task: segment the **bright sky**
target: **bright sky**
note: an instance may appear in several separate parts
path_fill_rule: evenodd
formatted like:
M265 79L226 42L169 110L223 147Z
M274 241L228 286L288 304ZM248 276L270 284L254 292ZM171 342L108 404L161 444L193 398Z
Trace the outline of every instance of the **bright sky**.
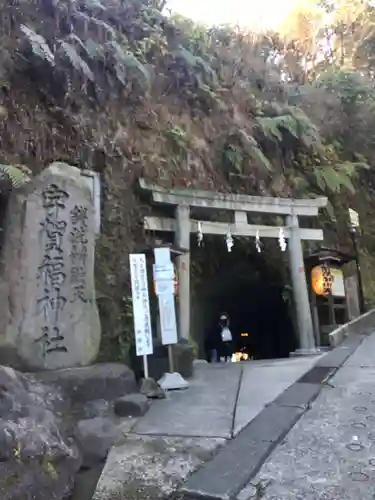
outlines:
M262 29L275 28L279 25L298 2L298 0L169 0L167 6L173 11L197 21L210 25L217 24L237 24L244 27L249 27L253 29Z

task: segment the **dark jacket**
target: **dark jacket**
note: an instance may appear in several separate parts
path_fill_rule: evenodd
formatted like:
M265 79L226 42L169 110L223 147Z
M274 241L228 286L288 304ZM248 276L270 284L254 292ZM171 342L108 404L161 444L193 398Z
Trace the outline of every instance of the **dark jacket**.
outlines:
M216 350L220 350L222 342L222 337L221 335L222 329L221 325L217 324L216 325L209 330L208 330L205 341L205 350L208 351Z

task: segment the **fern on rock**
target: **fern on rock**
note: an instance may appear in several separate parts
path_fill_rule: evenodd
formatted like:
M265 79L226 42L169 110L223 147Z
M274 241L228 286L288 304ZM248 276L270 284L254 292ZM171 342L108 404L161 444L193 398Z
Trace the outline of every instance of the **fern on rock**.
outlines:
M282 141L283 137L281 130L279 128L279 124L275 118L271 117L257 117L256 122L264 136L272 140L280 142Z
M20 166L0 164L0 192L4 191L4 186L8 187L10 185L10 189L15 189L19 188L31 180L31 172L28 168L24 166Z
M360 169L369 169L367 164L346 162L340 164L317 167L313 168L313 175L320 189L333 193L340 193L343 189L353 194L357 191L353 182L357 176Z
M86 62L81 58L74 46L66 42L62 42L59 48L56 53L56 54L67 60L74 69L83 76L89 80L93 82L95 78L93 73Z
M202 80L205 85L214 86L218 84L218 79L216 73L203 58L195 56L193 53L181 46L178 49L174 50L171 54L174 59L179 62L183 65L190 71L192 76L197 73L201 76Z
M322 140L318 128L314 125L310 119L302 110L297 107L293 106L287 106L283 111L286 116L290 116L294 118L296 125L296 129L298 136L301 141L307 148L311 148L313 150L322 152L324 148L323 147Z
M116 76L116 78L125 86L130 76L134 76L142 88L147 92L151 86L151 78L150 74L143 64L130 52L125 51L117 41L110 41L104 45L109 56L113 61L113 65Z
M33 54L40 59L48 63L52 66L55 66L55 57L48 44L44 37L38 34L33 30L29 27L25 25L21 25L20 29L24 34Z
M102 44L91 38L84 41L72 32L63 39L56 42L57 49L53 52L44 37L38 34L28 26L22 24L21 29L25 36L33 55L53 67L57 65L64 67L67 63L75 72L91 82L95 82L95 62L99 61L107 65L112 66L117 80L122 86L126 86L130 80L136 81L144 92L148 92L151 87L151 74L132 52L123 47L116 39L116 34L113 28L103 21L91 17L84 13L76 12L78 18L88 23L93 23L107 34Z
M236 173L244 173L245 166L248 162L258 170L268 173L273 172L274 168L271 162L267 157L255 139L244 129L233 129L230 134L226 139L222 152L222 158L224 163L228 168Z
M259 168L264 171L271 173L274 171L274 167L270 161L262 151L260 147L254 146L249 152L250 157Z
M290 107L280 108L278 116L269 117L261 116L256 118L258 129L263 136L278 143L282 143L287 133L295 139L299 141L303 147L318 151L323 151L323 146L319 131L303 111L295 107Z

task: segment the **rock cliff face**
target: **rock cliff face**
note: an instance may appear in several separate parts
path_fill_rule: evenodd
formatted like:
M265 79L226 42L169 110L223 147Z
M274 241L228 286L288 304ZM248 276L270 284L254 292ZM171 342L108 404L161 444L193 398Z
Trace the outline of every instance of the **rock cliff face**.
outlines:
M81 465L81 458L77 447L68 436L67 428L62 419L67 408L61 394L57 389L41 384L31 377L17 372L10 368L0 367L0 496L2 500L30 499L47 500L59 500L65 498L73 487L75 476Z
M137 391L134 375L126 366L117 364L104 364L82 368L43 372L34 375L22 374L9 367L0 366L0 500L62 500L70 497L74 487L80 491L84 488L86 496L88 489L94 490L95 484L88 488L82 474L89 473L92 482L93 476L99 476L109 449L114 445L123 443L125 433L130 431L135 422L130 411L122 419L115 414L116 400ZM144 412L147 408L144 396L134 395L137 401L141 397ZM74 492L73 499L84 500L79 493Z

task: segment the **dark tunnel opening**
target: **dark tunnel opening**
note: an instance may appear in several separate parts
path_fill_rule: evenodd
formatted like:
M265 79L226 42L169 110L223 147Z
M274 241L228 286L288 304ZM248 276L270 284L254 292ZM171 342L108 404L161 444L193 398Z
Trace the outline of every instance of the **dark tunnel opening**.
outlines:
M222 312L228 313L233 340L233 348L236 353L243 349L252 359L268 359L288 357L297 347L292 316L291 298L287 293L286 264L284 256L273 241L268 244L269 252L258 253L252 248L251 241L233 248L232 252L228 252L225 247L218 249L218 242L212 238L202 253L202 249L194 249L192 253L192 262L199 260L201 272L199 279L195 284L192 300L192 316L193 334L199 346L200 353L204 358L204 339L211 328L217 323ZM214 266L206 261L212 250L212 244L216 249Z
M220 311L225 311L229 314L235 353L244 348L248 354L255 359L264 359L288 357L290 353L294 348L294 337L293 326L287 306L282 297L282 286L275 283L268 283L255 285L243 284L231 288L228 292L220 297L221 301Z

